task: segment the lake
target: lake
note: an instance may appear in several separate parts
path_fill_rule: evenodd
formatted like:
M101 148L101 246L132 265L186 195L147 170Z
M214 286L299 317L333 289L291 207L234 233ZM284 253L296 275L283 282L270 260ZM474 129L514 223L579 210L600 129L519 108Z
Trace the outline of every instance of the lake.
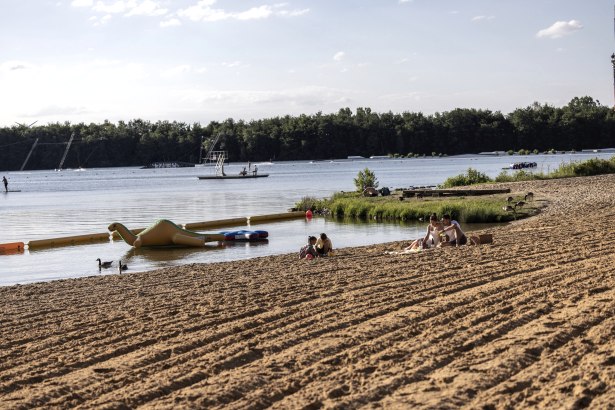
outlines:
M0 243L50 238L104 232L111 222L120 222L131 228L145 228L158 219L168 219L178 224L284 212L303 197L326 197L337 191L354 191L353 180L359 171L368 168L374 172L381 187L398 188L437 185L448 177L462 173L471 167L494 177L512 162L537 162L537 171L549 172L564 162L585 160L591 158L610 158L614 152L583 152L566 154L518 156L467 155L437 158L336 160L326 161L301 161L256 163L260 173L268 173L270 177L241 180L199 180L197 176L213 174L212 167L140 169L132 167L76 170L4 172L9 181L9 189L21 191L0 194ZM383 223L350 223L321 218L313 218L263 224L252 227L269 231L269 240L261 243L212 244L203 249L134 249L120 240L84 245L26 251L22 254L0 255L0 285L6 285L94 275L99 274L96 258L116 261L121 260L129 266L128 273L190 263L202 263L235 260L297 251L308 236L326 232L332 239L335 247L356 246L415 238L422 234L425 224ZM224 168L227 174L238 174L246 163L232 163ZM117 273L115 268L101 272L105 274Z

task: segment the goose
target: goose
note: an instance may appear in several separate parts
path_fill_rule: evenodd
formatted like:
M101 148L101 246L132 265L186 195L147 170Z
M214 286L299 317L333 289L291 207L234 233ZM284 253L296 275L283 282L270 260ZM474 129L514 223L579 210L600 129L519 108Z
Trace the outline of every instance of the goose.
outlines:
M119 267L119 273L121 274L123 270L127 270L128 268L126 264L122 264L122 262L123 261L119 260L118 269Z
M515 204L515 208L519 207L520 208L524 206L525 204L525 202L523 201L519 201Z
M514 200L515 199L511 196L510 195L507 199L508 204L509 203L512 203Z
M99 266L99 270L102 268L107 268L111 267L112 263L112 261L108 261L102 262L100 258L95 259L98 261Z
M515 208L513 206L507 205L508 206L504 206L503 209L506 212L515 212Z
M533 201L533 196L535 195L531 192L528 192L525 196L525 198L524 196L525 201Z

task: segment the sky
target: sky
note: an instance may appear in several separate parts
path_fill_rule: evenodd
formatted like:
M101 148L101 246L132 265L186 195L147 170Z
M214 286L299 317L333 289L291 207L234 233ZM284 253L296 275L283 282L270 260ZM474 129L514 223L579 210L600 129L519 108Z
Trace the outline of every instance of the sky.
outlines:
M506 114L536 102L563 107L574 97L590 96L605 105L613 106L613 69L610 56L615 50L613 0L181 0L0 0L0 126L23 124L114 122L135 119L207 123L230 118L247 121L278 116L337 112L341 108L369 107L376 112L421 112L427 115L459 108L488 109Z

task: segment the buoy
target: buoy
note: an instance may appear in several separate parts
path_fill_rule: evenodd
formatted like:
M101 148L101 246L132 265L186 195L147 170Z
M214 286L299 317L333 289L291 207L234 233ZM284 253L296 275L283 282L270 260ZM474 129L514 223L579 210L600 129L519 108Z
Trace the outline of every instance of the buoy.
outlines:
M312 211L308 209L305 214L306 218L310 219L314 216L313 215Z
M0 252L23 252L24 250L24 243L22 242L12 242L14 243L10 243L0 244Z

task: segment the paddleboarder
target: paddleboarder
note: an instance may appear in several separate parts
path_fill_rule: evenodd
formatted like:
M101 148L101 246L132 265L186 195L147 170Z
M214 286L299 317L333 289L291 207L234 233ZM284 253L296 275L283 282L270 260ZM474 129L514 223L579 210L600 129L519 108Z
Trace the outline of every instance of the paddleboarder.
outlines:
M5 188L5 192L8 192L8 181L4 175L3 178L3 183Z

